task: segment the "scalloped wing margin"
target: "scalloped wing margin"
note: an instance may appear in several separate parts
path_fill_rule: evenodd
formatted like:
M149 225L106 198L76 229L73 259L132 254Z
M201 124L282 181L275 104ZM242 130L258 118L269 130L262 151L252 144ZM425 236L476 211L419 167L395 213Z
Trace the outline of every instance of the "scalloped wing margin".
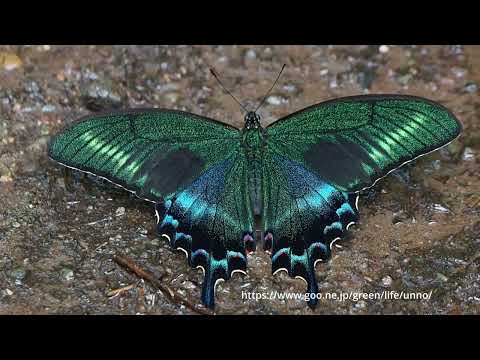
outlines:
M315 274L315 264L321 260L328 260L331 255L331 246L333 242L344 236L349 226L356 222L358 218L358 212L356 206L356 194L351 195L340 191L311 172L301 165L277 154L270 154L266 161L265 192L266 205L264 217L265 221L265 237L271 245L272 274L282 270L287 272L289 276L303 279L307 284L307 292L310 296L308 304L314 307L317 303L318 286Z

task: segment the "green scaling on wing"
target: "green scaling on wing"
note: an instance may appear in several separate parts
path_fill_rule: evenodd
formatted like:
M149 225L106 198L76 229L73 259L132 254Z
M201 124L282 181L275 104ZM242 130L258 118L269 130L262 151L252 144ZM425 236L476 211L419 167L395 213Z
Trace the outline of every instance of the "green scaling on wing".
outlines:
M211 119L179 111L154 109L136 109L125 111L93 115L80 119L54 137L49 145L49 156L61 164L100 176L135 193L140 197L154 202L171 196L189 184L207 169L238 152L239 133L237 129Z
M420 97L400 95L366 95L342 98L324 102L299 111L283 118L267 127L269 148L305 166L310 170L342 191L355 192L369 187L377 180L405 163L445 145L457 137L461 131L461 124L450 111L441 105Z
M369 95L335 99L312 106L285 117L267 127L267 150L264 163L264 225L265 237L270 242L273 272L284 270L292 277L300 277L307 282L308 304L313 307L319 302L316 296L318 289L315 272L315 262L330 259L332 243L344 236L349 227L359 219L357 206L358 192L373 185L377 180L405 163L442 146L453 140L461 132L461 124L445 107L425 99L410 96L388 95Z

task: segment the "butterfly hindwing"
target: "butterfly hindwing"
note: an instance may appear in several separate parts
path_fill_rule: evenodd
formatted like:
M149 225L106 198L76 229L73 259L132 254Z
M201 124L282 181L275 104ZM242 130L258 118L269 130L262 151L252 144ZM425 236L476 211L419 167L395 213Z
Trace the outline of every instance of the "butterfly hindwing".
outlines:
M332 242L343 236L348 227L357 220L358 215L355 203L356 197L340 191L316 175L307 170L304 166L272 151L267 153L264 163L264 178L265 200L264 224L266 248L271 248L272 264L272 273L285 269L291 277L300 277L308 283L307 293L314 295L319 291L315 275L315 265L318 260L326 260L330 258ZM309 305L315 305L317 300L314 296L310 296Z
M49 156L64 165L101 176L125 188L150 201L157 201L168 195L172 194L184 187L210 167L237 151L239 130L219 122L193 114L170 110L144 109L135 109L125 111L88 116L75 122L69 127L55 136L49 144Z
M242 154L238 153L209 169L185 189L177 194L173 198L165 200L164 205L157 205L158 223L158 233L168 238L172 247L176 249L180 248L186 252L189 264L194 268L201 267L204 271L205 277L202 290L202 300L205 305L213 308L215 287L219 279L228 280L234 271L246 272L246 260L245 242L252 238L253 225L253 219L247 194L246 164Z
M414 158L439 148L454 139L461 132L461 125L452 113L441 105L425 99L412 96L394 95L366 95L336 99L309 107L279 120L268 127L268 146L302 164L340 190L348 192L354 192L367 188L389 172Z

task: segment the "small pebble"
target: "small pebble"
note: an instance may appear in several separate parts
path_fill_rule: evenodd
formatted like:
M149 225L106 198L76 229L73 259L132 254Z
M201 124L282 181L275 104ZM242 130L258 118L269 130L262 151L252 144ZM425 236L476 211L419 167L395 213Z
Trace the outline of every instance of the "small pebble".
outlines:
M168 92L163 96L165 100L171 103L176 103L180 97L180 94L176 92Z
M54 105L46 105L42 107L42 112L54 112L56 108Z
M463 53L463 45L450 45L449 48L450 53L453 55L459 55Z
M389 51L389 47L386 45L381 45L379 48L379 52L383 54L388 53Z
M433 160L431 164L433 169L435 170L439 170L441 167L441 161L439 160Z
M61 277L68 281L69 281L73 280L74 276L74 273L72 269L66 268L62 268L60 271L60 273Z
M388 287L390 287L391 286L393 281L391 277L387 275L388 276L386 276L382 278L382 282L383 286Z
M454 68L451 68L452 73L458 78L464 77L466 74L467 70L462 68L456 67L452 67Z
M282 101L282 98L278 96L274 95L272 95L267 98L267 103L271 105L275 105L276 106L281 105Z
M155 303L155 299L156 295L154 294L148 294L144 296L146 297L145 298L147 305L153 306Z
M329 87L332 89L337 88L338 86L338 85L336 77L332 79L329 83Z
M298 89L297 88L296 86L292 84L287 84L289 85L285 85L281 88L287 92L294 92Z
M5 71L10 71L18 68L22 66L22 62L20 58L15 54L11 53L0 52L0 69L7 70Z
M392 223L395 224L404 222L408 220L409 219L408 215L405 211L401 210L400 211L393 213L392 219Z
M462 157L463 160L466 161L471 161L475 160L475 154L473 149L469 147L466 147L464 150Z
M359 300L354 306L356 307L354 308L361 309L362 309L366 307L367 305L365 301L363 300Z
M13 295L13 291L7 288L6 290L5 288L5 291L6 295L10 296Z
M440 204L433 204L433 210L438 213L450 213L451 211L447 208L443 206Z
M63 72L63 70L59 71L55 76L56 77L58 81L65 81L65 72Z
M411 74L404 74L406 75L398 76L396 79L399 84L405 86L411 80L412 76Z
M180 89L180 87L178 83L175 83L171 82L173 83L162 84L158 84L155 88L158 93L164 93L172 91L172 92Z
M448 277L441 273L437 273L436 275L437 279L443 282L447 282L448 281Z
M83 78L86 79L93 80L97 80L99 78L97 74L88 69L86 69L83 73Z
M115 215L118 216L122 216L124 215L126 211L124 207L120 207L116 209Z
M12 182L13 180L13 178L9 175L3 175L1 176L0 177L0 181L1 183L5 183Z
M247 51L245 57L246 55L246 58L251 60L256 59L256 52L252 49L251 49Z
M82 99L85 105L89 110L96 111L113 108L119 108L122 104L122 97L113 87L108 81L104 82L99 81L95 81L87 86L85 89L82 89Z
M21 267L17 267L10 271L10 276L14 279L18 281L19 281L23 280L26 276L27 271L26 270L25 268Z
M25 84L25 91L29 93L31 97L39 97L40 95L40 88L37 82L35 81L30 81Z
M473 83L468 83L464 86L464 90L469 93L473 93L477 92L478 88L477 84Z

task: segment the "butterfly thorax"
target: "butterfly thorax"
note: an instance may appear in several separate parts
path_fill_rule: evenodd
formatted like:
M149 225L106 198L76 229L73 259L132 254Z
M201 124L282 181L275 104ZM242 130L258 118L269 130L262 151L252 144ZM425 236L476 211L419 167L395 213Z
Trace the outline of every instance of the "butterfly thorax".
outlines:
M245 126L242 132L242 146L247 162L247 167L248 177L247 177L250 199L253 209L254 215L261 215L263 207L262 190L262 172L263 158L266 145L266 133L264 128L260 124L260 118L255 112L249 112L245 118Z

